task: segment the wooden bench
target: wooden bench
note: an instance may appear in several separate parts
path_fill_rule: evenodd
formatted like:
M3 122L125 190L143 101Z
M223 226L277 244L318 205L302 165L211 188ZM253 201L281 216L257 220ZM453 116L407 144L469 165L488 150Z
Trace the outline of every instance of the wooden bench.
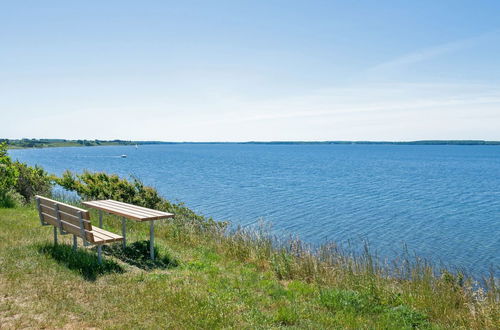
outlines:
M99 263L102 263L102 245L123 240L123 237L97 227L93 227L90 220L90 215L89 211L63 203L41 196L36 195L36 202L42 226L50 225L54 226L54 243L57 244L57 230L63 235L68 234L73 234L73 249L77 250L77 237L82 238L84 246L93 245L97 245Z

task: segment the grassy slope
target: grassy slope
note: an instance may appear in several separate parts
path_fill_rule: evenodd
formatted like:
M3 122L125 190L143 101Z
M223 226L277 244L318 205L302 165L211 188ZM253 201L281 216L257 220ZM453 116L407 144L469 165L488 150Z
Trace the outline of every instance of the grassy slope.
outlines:
M401 302L392 302L372 296L359 288L355 291L335 286L300 280L279 280L276 271L256 259L242 260L215 243L181 230L166 222L157 226L157 244L162 260L176 260L166 267L149 269L146 263L127 263L108 255L104 267L97 266L94 252L81 249L75 255L68 247L53 248L51 227L40 227L36 211L32 208L0 209L0 324L7 328L32 327L47 327L150 328L278 328L287 326L305 328L409 328L418 324L421 328L476 327L495 327L497 319L490 317L471 324L466 314L462 320L454 316L458 311L446 310L422 312L403 304L408 300L404 292ZM131 223L127 232L129 243L148 238L147 225ZM105 216L105 228L119 234L119 220ZM421 291L414 291L415 305L423 304L419 299ZM70 236L64 236L64 242L70 245Z

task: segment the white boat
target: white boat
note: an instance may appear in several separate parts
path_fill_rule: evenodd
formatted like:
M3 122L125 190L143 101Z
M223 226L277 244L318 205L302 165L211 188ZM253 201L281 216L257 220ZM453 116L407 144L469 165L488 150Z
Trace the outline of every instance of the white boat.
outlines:
M128 157L126 156L128 155L123 154L119 157L124 158Z

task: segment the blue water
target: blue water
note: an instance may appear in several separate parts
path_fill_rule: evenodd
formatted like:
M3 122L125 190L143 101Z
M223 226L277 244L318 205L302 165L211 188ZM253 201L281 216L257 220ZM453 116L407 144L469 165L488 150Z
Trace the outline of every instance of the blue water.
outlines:
M9 151L12 156L24 162L41 165L50 173L60 174L66 169L79 172L84 169L116 173L127 177L133 175L156 188L168 199L185 202L188 206L205 215L243 225L255 224L260 219L270 222L275 233L286 234L297 234L304 240L314 244L331 240L342 243L367 239L380 256L390 258L401 251L404 243L418 255L464 269L474 274L486 274L491 266L499 276L500 256L500 146L423 146L401 145L249 145L227 144L175 144L142 146L67 148L58 148ZM127 153L127 158L116 157Z

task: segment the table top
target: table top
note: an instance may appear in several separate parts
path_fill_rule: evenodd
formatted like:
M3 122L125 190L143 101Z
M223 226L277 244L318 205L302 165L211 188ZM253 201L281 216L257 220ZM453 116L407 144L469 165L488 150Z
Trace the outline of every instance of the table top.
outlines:
M113 200L100 200L96 201L89 201L81 203L86 206L107 212L113 214L125 217L133 220L140 221L145 221L156 220L174 217L174 214L170 213L147 208Z

